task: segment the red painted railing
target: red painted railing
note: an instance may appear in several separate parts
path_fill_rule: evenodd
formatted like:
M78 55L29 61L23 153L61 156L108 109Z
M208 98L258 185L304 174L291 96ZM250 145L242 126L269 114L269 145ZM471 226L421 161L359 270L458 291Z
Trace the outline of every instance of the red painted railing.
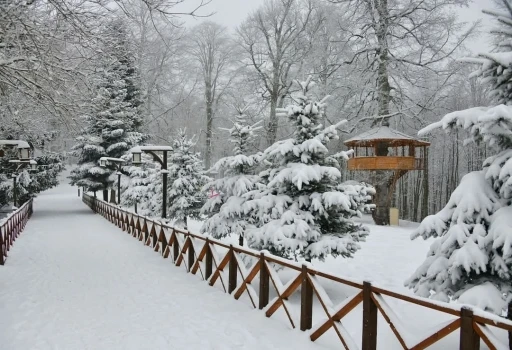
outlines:
M31 199L25 203L18 209L5 219L0 225L0 265L4 265L10 249L16 239L23 230L28 220L31 216L33 212L33 200Z

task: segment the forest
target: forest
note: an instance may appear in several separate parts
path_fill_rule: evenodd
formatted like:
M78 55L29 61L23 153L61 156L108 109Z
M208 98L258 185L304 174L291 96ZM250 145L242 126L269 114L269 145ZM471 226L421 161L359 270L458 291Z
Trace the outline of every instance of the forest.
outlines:
M512 133L511 91L512 1L496 0L485 13L495 23L487 38L490 49L474 55L467 45L483 35L478 22L466 22L457 10L470 4L467 0L266 0L232 29L210 19L212 5L223 0L17 0L0 2L0 133L3 140L27 140L39 167L30 173L4 157L0 161L0 203L23 202L58 183L56 178L67 166L71 185L115 203L120 191L120 204L188 229L190 219L204 221L201 231L216 238L237 235L240 244L295 260L323 260L328 256L351 258L371 232L353 219L370 212L377 225L389 225L389 207L398 207L401 219L421 223L412 237L437 238L424 263L406 283L419 295L445 301L461 297L475 286L490 284L501 303L493 310L499 314L510 300L510 270L512 255L509 218ZM355 171L346 164L362 154L344 144L370 130L385 130L422 146L422 166L405 173L385 170ZM405 155L405 148L386 144L372 147L373 156ZM118 168L100 163L102 156L123 165ZM13 190L12 173L18 186Z

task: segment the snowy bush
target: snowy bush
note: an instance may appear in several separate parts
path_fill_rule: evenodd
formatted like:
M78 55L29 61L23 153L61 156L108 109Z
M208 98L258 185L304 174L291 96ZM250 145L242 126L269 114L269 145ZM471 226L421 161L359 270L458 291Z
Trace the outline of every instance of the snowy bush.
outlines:
M305 82L295 82L302 92L293 98L298 102L280 111L295 127L293 138L277 142L263 152L262 159L268 166L260 175L262 183L244 196L248 199L243 205L245 213L257 220L247 228L245 235L250 246L256 249L269 251L274 254L288 258L323 259L328 255L350 257L359 247L358 242L364 240L368 233L367 228L353 222L351 218L360 214L361 202L360 196L366 197L358 187L340 184L341 177L337 157L328 155L327 143L338 137L336 128L346 121L324 128L320 125L326 98L318 102L311 100L309 93L314 83L309 79ZM346 158L346 153L337 155Z

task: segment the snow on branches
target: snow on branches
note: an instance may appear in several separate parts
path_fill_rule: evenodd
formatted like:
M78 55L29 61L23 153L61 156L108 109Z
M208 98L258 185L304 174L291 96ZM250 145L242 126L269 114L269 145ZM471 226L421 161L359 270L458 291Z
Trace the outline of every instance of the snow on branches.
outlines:
M447 301L451 298L476 305L498 314L503 314L507 303L512 300L512 205L512 96L509 92L512 78L510 72L511 56L510 45L505 45L506 52L483 55L475 62L482 64L476 74L491 86L491 94L499 104L492 107L477 107L447 114L438 122L431 125L420 131L420 135L424 135L438 128L443 128L448 132L456 128L461 128L467 131L471 137L467 141L487 144L490 149L495 151L494 155L485 160L481 171L472 172L464 176L445 207L437 214L426 217L412 237L438 237L431 246L426 260L405 283L419 295ZM512 9L507 12L494 16L507 19L500 21L501 25L512 27ZM500 31L500 35L506 35L510 44L510 31Z
M202 189L209 179L204 173L203 163L199 153L192 151L195 144L193 140L187 137L185 130L181 129L178 134L172 145L173 149L169 156L170 165L168 169L169 173L169 215L176 220L175 225L184 225L186 229L188 218L199 218L200 210L206 199L206 194Z
M251 125L247 124L244 110L240 109L232 127L224 130L228 131L230 135L230 142L234 144L233 155L221 159L210 169L211 173L223 175L222 177L211 181L205 186L204 190L212 190L217 193L207 200L202 209L202 213L209 216L201 228L201 232L210 234L216 238L222 238L233 234L239 236L239 243L243 246L243 237L247 224L251 222L251 218L244 214L242 207L245 201L245 194L254 189L259 179L256 168L259 164L259 154L250 155L257 132L261 127L261 121Z
M328 154L327 144L330 140L337 139L337 129L344 121L324 129L321 123L326 98L318 102L311 99L309 93L314 84L310 79L304 82L295 82L301 92L294 97L296 103L278 112L286 116L295 127L295 131L291 139L276 142L263 152L262 159L268 166L259 174L262 184L245 194L244 213L255 220L249 225L245 233L250 246L257 249L266 249L274 254L289 258L323 259L328 255L350 257L359 247L358 242L364 240L368 232L367 228L353 222L350 218L361 214L361 203L370 199L371 189L340 184L341 176L336 158ZM361 194L368 189L368 195Z

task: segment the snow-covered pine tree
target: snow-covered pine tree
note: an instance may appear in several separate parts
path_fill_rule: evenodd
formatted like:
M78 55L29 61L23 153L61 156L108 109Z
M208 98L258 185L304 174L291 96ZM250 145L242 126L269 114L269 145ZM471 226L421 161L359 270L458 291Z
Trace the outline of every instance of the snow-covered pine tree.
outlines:
M264 151L262 157L271 166L259 175L267 184L247 193L247 200L244 204L245 212L258 220L255 224L247 228L245 235L249 246L260 250L265 249L274 254L289 258L303 257L310 262L312 258L324 259L327 255L349 257L359 248L358 242L364 240L368 233L367 228L353 222L351 218L360 214L359 198L354 196L354 186L345 191L340 184L341 174L338 168L337 157L329 155L326 145L333 139L337 138L336 128L346 121L323 129L321 122L326 98L318 102L312 100L308 94L315 84L309 79L305 82L295 82L301 92L294 98L297 102L281 111L295 127L293 138L275 143ZM347 157L346 153L342 152L336 156Z
M194 152L193 147L196 145L193 139L187 137L185 129L180 129L178 134L172 145L173 149L169 156L170 166L168 167L169 175L169 190L168 194L169 216L177 221L174 223L179 226L184 226L186 230L188 226L188 218L199 218L201 208L204 204L206 200L206 192L202 190L204 186L210 179L205 174L203 163L199 153Z
M143 162L142 166L127 165L122 168L126 175L121 177L121 191L122 189L121 199L123 206L130 207L136 207L139 214L150 216L155 216L156 212L152 212L152 203L155 199L154 186L158 183L162 184L155 175L160 172L158 170L151 166L152 156L146 154L142 154ZM129 162L129 157L125 156L124 158ZM162 192L160 188L160 197Z
M470 140L479 143L485 143L496 153L485 161L481 171L472 172L464 176L445 207L438 213L425 218L412 237L438 237L431 246L427 258L405 284L411 288L419 295L446 301L457 299L461 302L475 305L498 314L503 314L512 299L512 157L512 9L510 0L504 0L503 12L489 12L503 27L496 31L500 43L499 52L479 55L473 62L480 63L480 68L475 74L491 85L491 93L498 105L491 107L478 107L446 114L441 120L420 131L424 135L437 128L444 128L447 132L460 127L470 132Z
M98 161L103 156L119 158L125 154L133 146L142 144L148 137L139 131L143 120L140 94L137 85L138 75L133 58L133 53L130 49L125 27L122 22L115 20L105 30L105 50L106 54L96 82L97 94L91 102L92 109L89 115L84 116L84 122L85 126L72 149L74 155L78 157L78 165L71 173L71 184L83 187L90 191L105 190L112 185L115 179L113 168L103 168L99 166Z
M245 194L254 189L259 179L256 168L259 163L259 155L251 155L254 149L254 141L257 130L261 129L261 121L251 125L246 122L245 108L238 109L238 114L230 129L220 128L228 131L230 135L230 142L234 144L233 155L222 158L210 169L211 173L220 174L221 178L214 179L204 187L205 191L214 190L216 194L208 199L202 208L201 213L209 216L200 229L202 233L210 234L215 238L221 238L236 234L239 238L239 244L243 245L243 237L249 218L243 213L242 206L245 201Z

